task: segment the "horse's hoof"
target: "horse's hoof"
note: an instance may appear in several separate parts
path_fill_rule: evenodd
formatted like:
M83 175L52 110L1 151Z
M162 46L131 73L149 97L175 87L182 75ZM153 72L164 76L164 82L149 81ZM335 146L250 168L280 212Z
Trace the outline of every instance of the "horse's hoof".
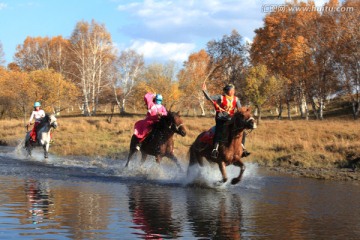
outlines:
M236 178L233 178L231 182L232 185L234 185L240 182L240 179Z
M219 186L227 182L227 179L222 179L224 180L221 180L217 182L216 183L215 185Z

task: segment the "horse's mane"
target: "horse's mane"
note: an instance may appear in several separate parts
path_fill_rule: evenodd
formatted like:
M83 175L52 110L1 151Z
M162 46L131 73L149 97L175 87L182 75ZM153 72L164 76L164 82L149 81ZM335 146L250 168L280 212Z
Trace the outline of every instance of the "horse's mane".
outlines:
M228 124L228 133L230 138L235 138L239 133L245 129L245 127L240 127L236 125L236 121L241 120L241 122L245 123L245 116L243 112L239 111L237 111L231 119L231 120Z
M162 129L169 126L168 122L169 123L173 119L174 115L173 113L169 111L167 115L163 116L161 116L159 121L154 124L154 129Z
M37 128L38 130L42 128L48 121L49 123L50 115L49 114L45 114L45 117L41 119L41 121L38 126Z

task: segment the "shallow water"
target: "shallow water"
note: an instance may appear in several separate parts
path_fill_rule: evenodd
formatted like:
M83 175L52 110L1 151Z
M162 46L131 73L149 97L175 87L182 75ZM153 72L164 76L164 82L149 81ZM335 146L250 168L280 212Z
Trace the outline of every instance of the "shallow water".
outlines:
M218 169L214 166L207 166L189 179L170 162L165 160L160 167L150 158L141 168L138 161L130 162L130 169L123 170L125 162L106 159L66 158L51 156L48 162L43 161L41 152L35 153L33 158L27 159L20 149L0 147L0 239L158 239L163 238L174 239L303 239L358 239L360 235L360 186L355 183L345 182L322 181L274 174L249 163L242 182L235 186L227 185L218 186L214 183L221 178ZM236 176L239 169L232 167L228 167L230 177Z

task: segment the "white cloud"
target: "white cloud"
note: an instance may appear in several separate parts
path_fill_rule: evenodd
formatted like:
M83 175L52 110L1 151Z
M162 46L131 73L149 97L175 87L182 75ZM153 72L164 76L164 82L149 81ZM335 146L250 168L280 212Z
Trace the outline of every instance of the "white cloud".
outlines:
M152 59L165 60L172 60L180 62L185 61L189 55L195 48L195 44L185 43L161 43L153 41L139 40L135 40L130 47L130 48L135 50L139 53L144 55L144 58Z
M255 34L253 30L262 27L265 14L262 10L263 4L283 4L288 0L177 0L138 0L126 3L122 3L117 6L117 10L124 14L128 15L129 19L128 24L121 26L120 32L134 40L132 47L143 53L146 58L169 58L175 60L186 60L187 56L193 51L201 48L205 48L208 41L215 39L219 39L226 34L230 34L233 29L236 29L243 37L245 41L251 42ZM328 0L315 0L316 6L321 6Z
M2 10L6 8L7 6L7 4L0 2L0 10Z
M240 1L236 0L227 0L223 1L217 0L191 0L187 1L175 0L161 0L157 1L153 0L144 0L126 4L118 5L118 10L130 14L134 19L130 25L123 28L124 33L129 35L134 38L150 39L161 42L193 42L194 39L201 37L210 40L215 36L219 37L225 34L230 33L232 29L237 29L244 36L243 32L250 37L252 37L253 27L256 27L261 19L261 7L255 1L251 0Z

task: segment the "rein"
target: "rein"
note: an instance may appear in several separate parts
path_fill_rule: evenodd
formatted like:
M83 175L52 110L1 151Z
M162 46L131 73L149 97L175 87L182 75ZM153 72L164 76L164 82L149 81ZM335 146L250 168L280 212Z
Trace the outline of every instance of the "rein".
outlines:
M252 117L248 118L250 119L244 120L241 122L245 123L244 126L238 127L237 127L235 123L236 123L234 119L234 129L232 129L233 134L234 133L237 132L237 133L234 138L242 131L246 132L247 135L251 133L253 129L246 129L246 122L247 123L254 120L254 118Z

